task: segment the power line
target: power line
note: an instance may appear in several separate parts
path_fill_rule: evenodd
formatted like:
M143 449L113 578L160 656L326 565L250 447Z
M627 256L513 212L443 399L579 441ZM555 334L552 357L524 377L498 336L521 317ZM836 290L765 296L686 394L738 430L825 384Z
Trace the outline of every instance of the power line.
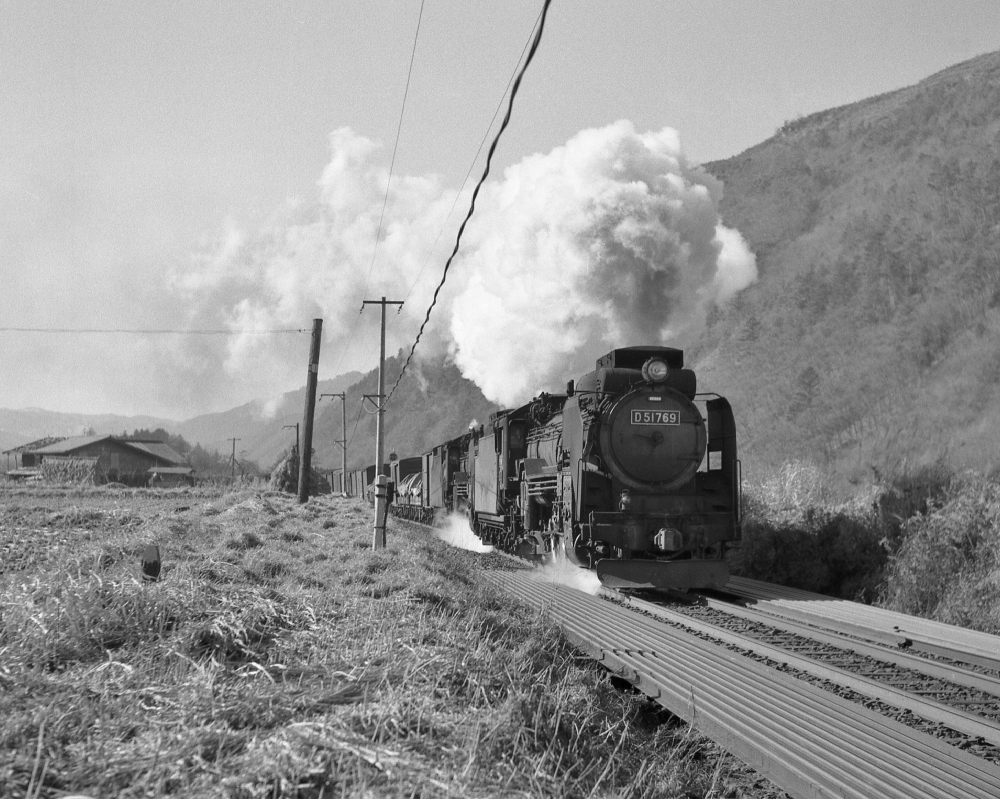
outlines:
M489 136L490 131L503 105L503 101L518 73L518 69L532 41L535 31L544 11L540 11L531 29L520 54L509 77L508 82L498 102L493 115L468 169L451 207L425 260L405 296L404 301L409 298L427 266L430 262L438 242L443 234L447 221L453 213L462 192L474 168L480 154ZM377 345L373 345L369 358L373 357ZM390 329L395 323L395 317L389 324Z
M502 135L509 123L515 98L524 75L536 52L542 37L547 12L552 0L545 0L536 34L524 64L513 84L505 116L488 152L484 171L473 192L468 212L458 231L454 248L444 267L441 279L435 290L433 297L410 352L396 381L385 401L387 403L398 386L410 362L430 317L441 289L445 283L450 266L459 249L463 233L474 212L476 200L479 192L489 174L492 158Z
M532 40L533 34L542 15L541 10L527 38L505 88L498 102L493 115L468 169L447 216L417 276L414 280L404 299L408 299L431 259L438 242L443 234L447 221L453 213L459 198L474 168L480 154L489 136L490 131L503 105L503 101L517 74L518 68Z
M262 335L296 333L305 333L310 332L308 328L290 329L264 329L242 330L214 329L109 329L87 328L36 328L14 327L0 327L0 332L41 333L62 334L116 334L139 335L243 335L247 334Z
M421 0L421 4L410 59L402 104L394 145L383 203L378 224L368 278L370 280L376 257L384 215L386 207L396 158L410 82L424 6L424 0ZM367 296L368 282L366 282L364 296Z
M387 182L384 198L376 233L372 257L362 296L367 296L375 263L385 211L387 203L398 147L415 56L424 6L424 0L421 0L421 4L410 59L404 93ZM338 372L348 349L353 342L358 320L355 319L346 344L341 350L341 356L333 372Z
M519 67L532 41L535 31L542 16L541 10L530 31L505 87L499 99L493 115L490 121L459 189L434 242L429 250L424 262L404 297L404 301L408 300L433 256L434 251L457 204L463 190L487 141L494 122L503 106L503 102L518 72ZM368 361L374 355L375 349L373 345ZM395 317L389 324L390 329L395 323Z

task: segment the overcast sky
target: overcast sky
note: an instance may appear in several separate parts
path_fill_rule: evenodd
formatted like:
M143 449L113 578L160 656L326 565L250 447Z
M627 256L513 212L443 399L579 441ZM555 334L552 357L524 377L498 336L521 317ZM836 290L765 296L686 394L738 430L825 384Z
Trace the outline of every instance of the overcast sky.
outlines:
M421 0L177 1L0 0L0 328L176 329L223 325L305 327L332 305L298 302L279 315L242 300L229 263L225 291L205 276L235 247L254 248L240 257L270 270L289 250L260 243L304 235L321 194L342 178L332 133L345 129L374 147L361 158L367 168L390 169ZM549 154L581 132L628 119L637 133L675 129L686 157L697 163L731 156L771 136L786 120L906 86L955 63L1000 48L1000 4L994 0L732 0L554 0L537 58L528 72L494 165L496 179L534 153ZM232 345L188 341L193 337L0 332L0 407L155 414L183 419L302 385L309 337L289 334L255 364L252 349L234 361ZM411 179L423 202L450 210L539 14L542 0L425 0L392 176ZM373 368L377 336L370 312L346 339L329 318L320 377L349 368ZM413 303L433 289L468 201L469 183L450 217L429 234L413 257L423 265ZM370 270L367 294L395 290L389 245L381 256L372 239L351 270ZM327 258L318 257L270 280L292 282L304 273L337 275ZM386 223L403 218L394 200ZM339 278L329 279L322 290L335 293Z

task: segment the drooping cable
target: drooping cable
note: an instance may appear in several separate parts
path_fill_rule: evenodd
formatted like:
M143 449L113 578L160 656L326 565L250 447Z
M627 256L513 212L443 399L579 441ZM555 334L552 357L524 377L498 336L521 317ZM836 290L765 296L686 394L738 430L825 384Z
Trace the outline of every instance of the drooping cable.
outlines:
M243 330L221 329L127 329L71 328L40 328L18 327L0 327L0 332L63 334L117 334L140 335L263 335L293 333L308 333L312 331L306 328L294 329L259 329Z
M506 113L500 127L488 151L485 168L473 192L469 209L458 231L455 244L452 252L445 264L440 282L436 288L424 320L419 330L411 350L393 387L384 401L389 401L399 384L411 360L424 331L441 290L446 280L450 266L459 249L463 233L474 212L477 197L490 172L491 162L499 141L510 120L514 101L524 75L536 52L542 37L547 13L552 0L545 0L536 34L524 64L514 82L511 92Z
M375 238L372 257L364 288L362 294L362 298L366 297L371 280L376 258L391 182L401 131L418 40L425 0L421 0L421 4L413 43L398 125L390 164L390 168ZM358 321L356 318L345 345L341 350L341 354L333 373L338 373L344 357L352 342Z
M525 54L530 46L542 15L540 11L526 39L521 52L512 70L508 81L499 99L493 115L489 123L475 155L471 162L466 174L438 234L427 255L416 277L412 282L408 291L403 301L408 300L431 259L439 241L444 232L445 226L453 213L462 192L488 139L494 123L502 108L508 92L517 75ZM379 345L376 340L365 363L370 361L378 350ZM387 330L391 330L395 323L395 316L387 324ZM397 317L401 311L397 310Z
M408 299L430 261L438 242L443 234L445 225L456 207L459 198L489 137L489 133L503 106L503 101L518 73L518 67L521 63L531 43L534 33L542 16L541 10L526 40L526 41L503 92L495 108L494 113L460 186L452 205L438 234L421 268L405 296L404 301Z

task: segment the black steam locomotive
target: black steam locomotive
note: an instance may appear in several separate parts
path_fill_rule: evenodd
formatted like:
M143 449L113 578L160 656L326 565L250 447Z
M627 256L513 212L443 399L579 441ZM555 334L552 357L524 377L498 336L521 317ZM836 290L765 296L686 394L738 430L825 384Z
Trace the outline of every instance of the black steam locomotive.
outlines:
M392 463L396 514L430 523L439 510L463 511L483 542L534 560L564 557L582 567L593 568L606 586L631 589L722 588L728 580L725 549L741 538L741 476L734 417L729 402L718 394L697 394L695 372L683 367L683 351L665 347L633 347L616 349L598 360L595 370L568 384L565 394L542 394L523 406L492 414L489 422L420 456ZM369 484L374 466L350 476L354 489Z

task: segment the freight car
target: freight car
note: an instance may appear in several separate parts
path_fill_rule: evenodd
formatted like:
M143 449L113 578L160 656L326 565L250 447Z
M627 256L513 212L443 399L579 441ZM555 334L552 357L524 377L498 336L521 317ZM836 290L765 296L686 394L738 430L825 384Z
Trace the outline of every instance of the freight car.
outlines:
M394 513L430 524L442 511L463 512L483 542L536 561L563 558L579 566L594 569L604 584L622 589L723 588L729 577L725 554L741 537L741 473L734 416L729 402L717 394L697 394L696 373L684 367L681 349L649 346L616 349L596 361L596 369L569 383L564 394L541 394L525 405L493 414L488 422L419 456L394 465L397 488ZM374 466L368 469L366 486L374 479Z

